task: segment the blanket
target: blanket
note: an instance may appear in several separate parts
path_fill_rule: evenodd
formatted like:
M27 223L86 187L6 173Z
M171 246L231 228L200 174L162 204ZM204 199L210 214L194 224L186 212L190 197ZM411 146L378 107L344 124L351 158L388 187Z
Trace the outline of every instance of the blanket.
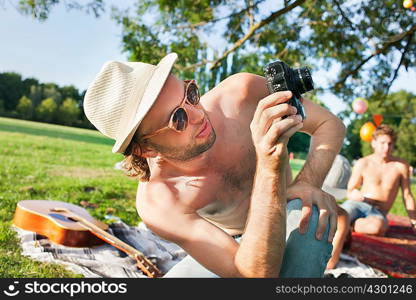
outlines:
M411 228L407 218L390 214L387 216L389 224L389 228L384 237L371 236L354 232L352 234L351 244L349 249L346 253L357 258L362 262L382 271L392 277L407 278L416 278L416 235Z
M79 247L67 247L53 243L43 236L30 231L23 230L14 226L13 227L17 232L21 242L22 254L38 261L56 263L63 265L68 269L87 278L148 278L137 266L135 260L116 248L108 244L92 247L85 248ZM186 252L175 244L162 239L146 228L145 223L141 223L136 227L131 227L120 221L112 223L109 227L108 232L133 247L140 251L149 259L158 266L161 271L165 273L183 258L186 256Z
M44 237L33 232L14 227L20 239L23 255L39 261L46 262L57 263L76 273L81 274L87 278L147 278L137 267L135 260L129 257L123 252L108 244L87 248L77 248L64 246L53 243ZM148 229L144 223L140 223L137 227L128 226L120 220L111 224L108 231L115 236L124 242L134 247L143 253L165 273L177 263L183 259L187 254L184 250L177 245L161 238ZM361 263L358 259L343 253L336 269L326 271L326 277L386 277L385 274L369 266Z

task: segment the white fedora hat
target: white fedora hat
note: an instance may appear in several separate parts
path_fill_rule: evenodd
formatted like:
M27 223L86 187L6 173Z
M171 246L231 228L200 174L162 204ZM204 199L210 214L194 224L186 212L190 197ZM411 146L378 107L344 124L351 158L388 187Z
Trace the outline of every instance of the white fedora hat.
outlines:
M101 70L89 86L84 98L84 110L87 117L92 124L103 134L115 140L112 152L117 153L123 153L129 144L138 127L145 116L153 105L164 85L167 78L177 58L177 53L171 53L167 55L156 65L139 62L126 62L110 61L105 63Z

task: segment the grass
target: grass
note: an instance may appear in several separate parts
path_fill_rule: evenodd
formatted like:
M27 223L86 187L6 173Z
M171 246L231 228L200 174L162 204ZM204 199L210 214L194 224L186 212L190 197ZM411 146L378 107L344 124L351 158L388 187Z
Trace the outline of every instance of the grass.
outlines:
M18 201L28 199L45 199L69 202L78 205L84 200L98 207L94 209L86 208L91 215L102 221L110 208L114 215L120 218L129 225L137 225L140 220L135 209L135 197L137 186L137 181L125 176L122 171L114 169L114 165L122 159L121 155L111 153L113 142L96 131L6 118L0 118L0 202L0 268L0 277L6 278L33 277L39 278L64 277L82 277L69 271L58 265L42 263L30 259L21 255L21 251L16 234L11 228L13 215ZM291 165L294 176L299 172L303 165L304 161L299 159L293 159ZM399 215L406 215L402 202L397 200L393 207L392 212ZM416 184L412 184L412 190L416 195Z
M45 199L69 202L78 205L82 200L97 205L96 209L87 209L91 215L103 221L108 209L114 209L114 214L130 225L136 225L140 220L135 209L135 195L137 187L137 181L125 176L122 171L114 169L114 165L122 159L122 155L116 155L111 152L113 141L95 131L5 118L0 118L0 159L2 163L0 167L0 217L2 221L0 225L0 277L75 277L78 276L56 265L41 264L20 255L20 249L15 232L10 229L12 218L18 201L26 199Z

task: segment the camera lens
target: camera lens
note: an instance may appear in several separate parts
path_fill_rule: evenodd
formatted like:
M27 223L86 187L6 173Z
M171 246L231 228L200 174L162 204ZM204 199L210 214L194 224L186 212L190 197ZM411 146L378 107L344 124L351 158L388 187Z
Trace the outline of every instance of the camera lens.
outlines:
M297 83L297 87L301 94L314 89L314 87L312 77L308 68L306 67L301 67L303 68L296 69L294 70L297 78L296 83Z

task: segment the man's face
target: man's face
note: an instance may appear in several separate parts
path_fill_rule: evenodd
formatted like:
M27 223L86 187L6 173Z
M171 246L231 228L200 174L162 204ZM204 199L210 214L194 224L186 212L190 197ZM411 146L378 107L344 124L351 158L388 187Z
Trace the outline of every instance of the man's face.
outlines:
M208 117L203 107L199 104L195 106L186 103L184 106L188 116L188 123L185 131L177 132L171 129L162 131L161 133L148 139L148 145L158 152L164 157L175 160L186 161L192 159L211 148L215 141L216 137L215 132ZM139 129L142 134L148 134L167 126L172 113L184 98L185 87L183 82L170 74L162 90L155 103L141 124Z
M380 135L373 139L371 143L375 154L383 158L387 158L391 156L394 146L393 138L388 135Z

